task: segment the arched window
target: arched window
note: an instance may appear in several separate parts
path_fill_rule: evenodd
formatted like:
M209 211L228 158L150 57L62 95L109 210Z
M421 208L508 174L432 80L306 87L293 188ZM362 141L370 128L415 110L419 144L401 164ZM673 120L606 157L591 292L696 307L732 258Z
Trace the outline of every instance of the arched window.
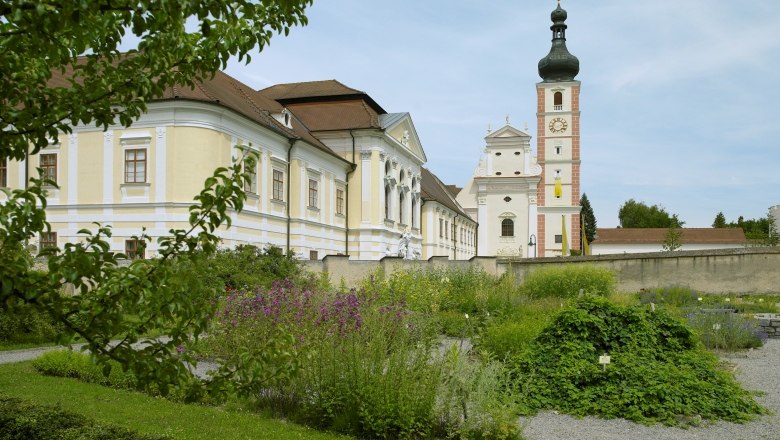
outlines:
M514 224L513 220L509 219L503 219L501 225L501 236L504 237L510 237L514 236Z
M402 190L399 194L399 223L404 223L404 202L405 196L403 191Z
M563 97L562 92L555 92L553 102L554 100L554 110L562 110L563 108Z

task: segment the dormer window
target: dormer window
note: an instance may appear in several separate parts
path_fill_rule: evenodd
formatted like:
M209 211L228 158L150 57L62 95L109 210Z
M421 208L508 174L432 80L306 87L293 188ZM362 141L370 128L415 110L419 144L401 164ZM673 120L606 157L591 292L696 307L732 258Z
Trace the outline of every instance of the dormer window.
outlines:
M563 109L563 97L562 92L559 91L554 93L553 97L554 111L562 111Z
M288 128L292 128L291 123L291 115L290 111L286 108L285 108L280 112L282 113L274 114L275 119L286 127Z

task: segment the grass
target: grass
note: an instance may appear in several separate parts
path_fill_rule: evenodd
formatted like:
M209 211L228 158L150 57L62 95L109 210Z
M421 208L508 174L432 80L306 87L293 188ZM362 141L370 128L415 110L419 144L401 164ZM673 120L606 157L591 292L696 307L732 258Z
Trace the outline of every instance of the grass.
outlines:
M242 439L302 439L325 440L348 439L348 437L325 433L290 423L239 410L227 410L220 408L181 404L150 397L141 393L118 390L97 385L83 383L76 380L42 376L35 372L29 362L13 364L0 365L0 388L4 394L40 404L57 405L66 410L80 414L101 422L124 427L145 434L165 434L177 439L212 439L219 438Z

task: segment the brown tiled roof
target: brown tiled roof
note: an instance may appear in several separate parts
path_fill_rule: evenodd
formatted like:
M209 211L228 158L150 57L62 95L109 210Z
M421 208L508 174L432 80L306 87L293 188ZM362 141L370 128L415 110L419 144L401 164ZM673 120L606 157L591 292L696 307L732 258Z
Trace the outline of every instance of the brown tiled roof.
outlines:
M323 97L366 94L364 92L348 87L336 80L324 80L318 81L278 84L259 91L262 94L273 100L287 100L303 98Z
M445 185L430 171L423 167L421 170L421 198L425 201L434 201L439 203L464 217L470 218L463 209L457 202Z
M348 87L341 83L335 80L317 81L280 84L257 91L262 95L268 98L276 101L285 106L289 106L296 103L324 102L360 100L364 102L377 114L383 114L387 112L367 94L362 91Z
M312 135L305 125L293 119L292 124L292 129L286 127L275 119L271 114L283 111L283 106L277 102L259 93L232 77L222 72L217 72L213 78L196 82L194 88L178 86L173 87L166 90L162 99L187 99L199 101L211 102L231 109L291 139L300 138L317 148L335 157L344 160Z
M341 160L346 160L336 154L310 133L306 126L293 118L291 129L278 122L271 114L281 112L284 107L278 102L258 92L223 72L216 72L213 78L195 81L194 87L177 85L164 90L163 95L154 101L188 100L212 103L232 110L257 123L289 139L302 139L316 148L325 152ZM55 72L50 82L53 86L68 87L67 76L72 70L66 69L65 73Z
M668 228L597 228L597 239L592 243L597 244L659 244L663 243L668 232ZM739 228L681 228L682 234L680 241L684 244L744 244L746 240L743 230Z
M462 187L458 187L457 185L445 185L446 188L453 197L457 197L457 196L460 192L462 189Z
M345 101L316 102L293 104L288 104L287 108L312 132L334 130L339 130L373 128L380 128L378 114L362 100Z
M213 78L196 82L194 87L176 85L165 90L160 100L185 99L212 103L229 108L263 125L285 134L289 137L297 136L293 131L285 127L273 118L269 113L280 113L283 108L279 103L259 95L250 88L239 81L222 72L217 72Z

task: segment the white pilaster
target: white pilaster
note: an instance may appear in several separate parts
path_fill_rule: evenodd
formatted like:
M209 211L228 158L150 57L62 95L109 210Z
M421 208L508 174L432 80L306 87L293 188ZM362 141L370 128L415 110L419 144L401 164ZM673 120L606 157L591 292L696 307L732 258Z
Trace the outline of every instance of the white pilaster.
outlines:
M25 188L25 182L27 161L26 160L22 160L18 162L18 173L19 179L18 177L19 188L21 189Z
M486 197L482 196L478 198L478 222L480 226L478 236L478 254L483 256L487 254L488 244L488 239L490 232L488 226L488 213Z
M67 171L68 175L67 179L68 185L67 203L72 205L77 203L78 179L78 142L77 133L73 133L69 135L68 151L67 155L68 159L68 169Z
M536 246L528 246L528 256L529 258L534 256L534 252L537 252L538 257L538 251L539 241L540 237L538 231L538 214L536 196L533 197L529 197L528 222L528 236L530 240L530 238L532 233L535 237Z
M156 127L155 164L155 175L152 183L155 187L155 201L159 203L166 201L166 193L167 177L166 173L167 161L167 138L166 127Z
M368 224L370 220L371 193L372 189L371 179L372 175L371 162L372 151L361 151L361 190L362 197L361 198L361 223ZM384 206L384 185L379 185L382 189L380 192L381 201L380 208L383 212Z
M273 170L271 166L271 151L265 152L261 150L259 153L259 157L261 173L259 180L261 183L261 212L269 212L268 200L272 197L273 185Z
M103 204L113 204L114 182L114 130L106 130L104 133L103 170Z

